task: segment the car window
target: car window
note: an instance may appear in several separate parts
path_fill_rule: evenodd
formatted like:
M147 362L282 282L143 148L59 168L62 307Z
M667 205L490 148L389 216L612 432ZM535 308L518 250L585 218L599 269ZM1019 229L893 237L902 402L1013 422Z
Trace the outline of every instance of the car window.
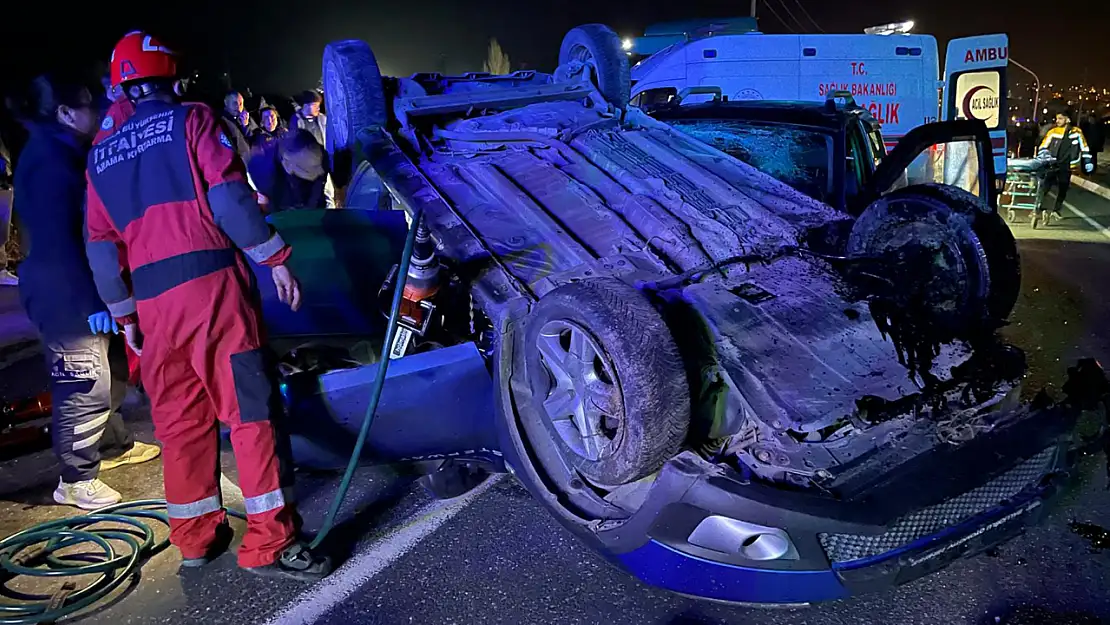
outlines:
M880 130L878 126L865 126L867 129L867 136L870 141L872 156L875 166L882 160L886 153L885 144Z
M981 194L979 175L980 169L979 153L975 142L962 140L935 144L921 153L905 171L908 184L934 183L955 186L977 196Z
M845 175L845 192L847 196L853 196L864 188L877 161L873 160L872 153L868 147L869 139L865 140L861 127L859 123L850 123L847 128Z
M669 123L675 128L742 161L821 202L832 201L832 181L830 175L833 146L832 135L816 129L736 120L682 120Z
M662 88L648 89L638 94L632 99L631 104L638 107L648 109L655 106L659 106L668 104L672 102L677 98L678 92L676 88L672 87L664 87Z

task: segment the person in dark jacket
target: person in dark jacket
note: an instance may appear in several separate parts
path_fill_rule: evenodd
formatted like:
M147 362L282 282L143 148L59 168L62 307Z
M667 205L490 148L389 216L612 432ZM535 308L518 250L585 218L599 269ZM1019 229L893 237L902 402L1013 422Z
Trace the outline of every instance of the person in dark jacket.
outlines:
M325 186L327 175L326 159L322 148L311 134L304 130L292 130L253 155L248 165L248 170L258 192L264 197L267 210L273 212L303 208L322 208L326 207Z
M260 117L261 123L257 132L252 135L252 148L257 149L260 147L265 146L281 138L286 134L287 130L276 109L271 106L264 106L260 112Z
M321 146L325 146L326 126L327 122L326 117L321 111L322 96L314 90L307 90L293 98L298 108L290 124L290 129L299 129L308 131Z
M1087 141L1091 154L1091 160L1096 170L1098 166L1098 155L1102 152L1105 147L1105 135L1102 120L1094 115L1089 115L1080 127Z
M100 470L152 460L161 453L157 446L135 442L118 412L126 393L127 367L123 341L97 291L85 253L84 234L85 163L89 144L99 126L99 112L90 91L77 81L53 76L42 76L33 80L22 116L30 133L15 173L14 204L28 248L21 269L20 297L26 312L42 336L48 362L53 406L53 447L62 466L60 483L53 496L56 502L91 510L120 501L121 495L98 478Z
M258 127L248 116L246 126L241 119L241 115L244 111L244 102L243 97L237 90L226 93L224 100L224 109L222 113L222 119L227 133L241 159L245 162L250 158L250 147L249 136Z
M0 135L0 286L14 287L19 285L18 278L8 268L9 259L6 247L11 233L11 201L13 193L11 185L13 173L12 158Z

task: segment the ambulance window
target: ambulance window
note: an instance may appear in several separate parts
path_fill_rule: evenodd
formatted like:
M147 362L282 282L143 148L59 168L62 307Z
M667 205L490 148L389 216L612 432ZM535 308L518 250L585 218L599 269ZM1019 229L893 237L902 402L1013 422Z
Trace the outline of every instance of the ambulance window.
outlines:
M662 88L648 89L638 94L632 101L632 105L642 108L650 108L665 105L673 102L679 93L675 87L664 87Z
M1001 70L996 69L965 72L956 76L949 106L956 119L977 119L983 121L990 130L1004 129L1006 125L1007 115L1003 114L1005 109L1005 95L1000 87L1004 83Z

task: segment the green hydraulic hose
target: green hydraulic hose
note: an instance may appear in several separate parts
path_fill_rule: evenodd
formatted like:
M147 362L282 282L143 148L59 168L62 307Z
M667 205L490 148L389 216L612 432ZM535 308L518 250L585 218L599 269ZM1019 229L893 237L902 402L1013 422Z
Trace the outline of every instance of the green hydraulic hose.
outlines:
M350 458L339 488L326 517L323 525L310 545L310 549L316 549L322 544L333 527L340 508L348 491L379 404L384 386L389 363L393 337L396 331L409 267L417 233L423 214L423 207L417 207L412 216L412 222L408 233L396 276L396 282L380 358L365 417L360 429L353 452Z
M154 532L144 520L151 519L169 525L165 499L149 499L116 504L82 515L41 523L0 540L0 581L4 596L22 602L17 604L0 604L0 624L20 625L53 622L72 615L96 603L118 588L149 558L169 546L169 538L156 541ZM7 586L17 576L60 579L88 575L98 576L80 589L75 582L68 581L52 595L28 593ZM121 542L128 548L126 552L118 553L109 540ZM245 518L241 512L226 510L229 515ZM101 523L112 523L113 527L91 528ZM66 548L70 553L59 555Z
M24 625L54 622L83 610L103 599L123 584L146 560L169 546L169 538L156 541L154 532L142 519L152 519L169 525L165 499L149 499L115 504L87 514L38 524L0 540L0 583L4 596L22 602L18 604L0 604L0 625ZM333 528L340 508L348 492L378 406L385 383L393 337L396 331L408 271L423 210L418 208L414 212L398 269L386 332L365 418L343 477L321 529L311 543L310 549L318 549ZM53 595L27 593L8 587L8 583L20 576L57 579L97 574L96 579L80 589L72 582L67 582ZM95 551L57 555L62 549L93 546ZM126 553L117 553L108 540L121 541L130 550ZM117 527L91 528L99 523L112 523ZM245 514L227 509L228 514L243 519Z

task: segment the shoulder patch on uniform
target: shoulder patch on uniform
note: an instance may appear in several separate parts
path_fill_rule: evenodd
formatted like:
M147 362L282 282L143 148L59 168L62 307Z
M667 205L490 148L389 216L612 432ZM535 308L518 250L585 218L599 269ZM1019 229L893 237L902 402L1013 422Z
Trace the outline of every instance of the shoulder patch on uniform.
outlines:
M112 129L114 125L114 119L109 115L104 118L100 127L102 131L107 131Z
M230 140L225 133L221 132L219 140L222 145L229 149L233 149L233 146Z

